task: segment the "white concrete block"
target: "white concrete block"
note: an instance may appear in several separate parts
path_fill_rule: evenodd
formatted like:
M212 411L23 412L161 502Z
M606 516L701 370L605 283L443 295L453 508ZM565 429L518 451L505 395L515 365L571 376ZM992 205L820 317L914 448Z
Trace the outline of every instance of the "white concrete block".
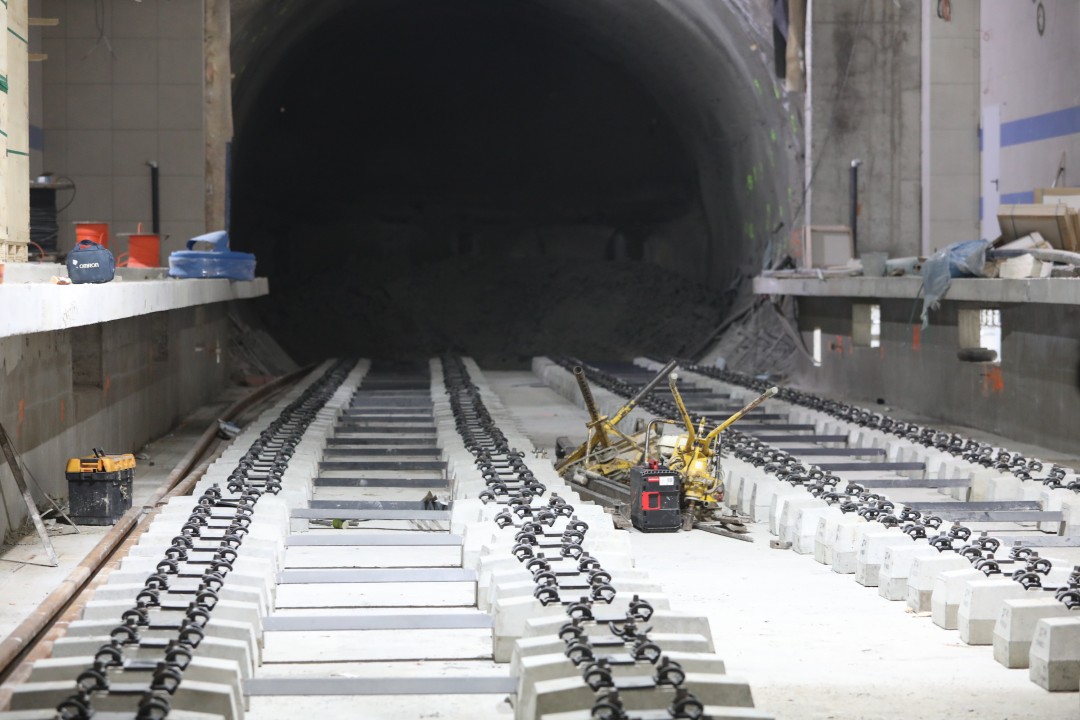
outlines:
M1000 615L1005 600L1023 598L1029 593L1022 585L1008 577L995 577L967 582L958 610L957 621L961 639L969 645L992 645L994 628Z
M954 552L947 552L924 556L918 555L912 559L907 586L907 605L915 612L930 612L932 607L931 603L936 577L942 572L955 570L970 569L972 564L964 557Z
M883 561L887 548L893 546L906 546L912 544L914 540L895 527L886 529L875 523L880 529L876 532L865 532L862 536L856 556L855 580L860 584L869 587L877 587L880 566Z
M878 581L879 596L891 601L905 601L908 596L908 579L914 562L917 557L936 557L941 554L934 548L922 542L915 542L908 546L899 546L895 545L887 547L880 566Z
M825 510L828 506L826 502L805 493L803 497L792 498L785 503L779 522L778 535L781 542L790 542L793 546L800 532L800 515L805 510L812 509Z
M1005 600L993 634L994 659L1007 668L1028 668L1032 642L1034 638L1037 624L1042 619L1056 617L1067 617L1076 615L1061 602L1052 597L1033 597L1027 598Z
M1040 619L1037 624L1029 658L1030 667L1029 674L1032 681L1046 690L1072 692L1080 688L1080 617L1075 615L1068 617L1059 617Z
M786 504L790 501L812 499L804 488L791 486L783 482L772 495L769 513L769 530L771 534L779 536L780 528L780 523Z
M825 518L840 518L843 514L837 506L824 504L819 506L802 507L798 510L795 520L795 526L792 532L792 548L796 553L803 554L815 553L817 537L821 521Z
M940 572L935 576L931 602L932 619L935 624L946 629L955 630L958 626L958 611L965 594L967 583L971 581L985 580L985 574L970 567L956 570Z
M878 523L870 523L860 516L848 515L838 521L833 545L833 554L832 571L841 574L855 574L857 563L857 555L864 534L881 530L883 526Z

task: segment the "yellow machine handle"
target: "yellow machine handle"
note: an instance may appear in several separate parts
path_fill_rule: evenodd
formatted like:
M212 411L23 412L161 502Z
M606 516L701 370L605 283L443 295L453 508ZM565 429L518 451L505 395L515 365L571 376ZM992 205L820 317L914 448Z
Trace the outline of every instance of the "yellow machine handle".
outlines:
M683 399L677 387L678 376L673 373L669 377L669 388L687 431L687 439L685 447L688 451L693 446L696 436L693 422L686 407Z
M778 393L779 387L773 386L726 420L709 433L704 439L706 444L710 443L724 430L764 402Z

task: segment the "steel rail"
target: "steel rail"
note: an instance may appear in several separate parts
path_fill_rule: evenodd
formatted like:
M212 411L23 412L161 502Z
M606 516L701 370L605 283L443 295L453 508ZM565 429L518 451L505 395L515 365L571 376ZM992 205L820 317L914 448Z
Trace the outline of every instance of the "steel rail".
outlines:
M9 707L12 691L10 686L25 681L29 676L33 662L48 655L55 637L45 638L51 629L107 564L117 556L119 551L129 545L137 530L144 528L156 513L158 508L169 499L189 492L209 466L211 459L204 459L217 438L218 422L214 419L146 502L128 510L57 587L41 602L37 608L0 642L0 693L0 712ZM293 372L275 379L239 399L223 411L220 418L228 422L257 404L268 400L309 374L316 365L309 364Z

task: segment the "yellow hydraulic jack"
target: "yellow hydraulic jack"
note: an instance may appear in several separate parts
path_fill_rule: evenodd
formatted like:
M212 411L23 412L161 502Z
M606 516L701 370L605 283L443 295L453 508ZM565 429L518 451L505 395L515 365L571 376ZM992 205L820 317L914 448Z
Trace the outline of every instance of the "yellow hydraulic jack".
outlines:
M559 473L580 468L585 477L600 475L608 479L624 481L631 467L638 463L645 450L637 439L619 430L617 425L631 413L638 403L668 376L677 365L673 359L660 372L610 418L600 414L583 368L577 365L573 371L589 415L587 441L557 463L555 468Z
M721 432L778 392L777 386L771 388L745 406L707 434L704 434L706 419L702 418L696 429L676 384L678 376L670 375L669 386L687 432L678 438L668 463L669 468L680 473L683 478L682 489L683 529L690 530L696 521L713 505L721 500L724 487L719 460L719 439Z

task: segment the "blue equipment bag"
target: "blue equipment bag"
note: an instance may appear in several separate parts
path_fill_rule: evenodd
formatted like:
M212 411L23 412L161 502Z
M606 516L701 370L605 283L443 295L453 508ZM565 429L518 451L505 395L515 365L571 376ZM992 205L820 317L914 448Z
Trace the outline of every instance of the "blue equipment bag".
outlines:
M94 283L106 283L114 280L115 270L115 259L111 252L106 248L99 244L89 240L81 240L68 255L67 262L69 276L73 284Z
M177 278L221 278L251 281L255 276L256 257L252 254L229 250L227 231L216 231L190 239L187 243L187 250L172 252L169 257L169 276ZM214 249L205 251L192 249L199 243L211 244Z

